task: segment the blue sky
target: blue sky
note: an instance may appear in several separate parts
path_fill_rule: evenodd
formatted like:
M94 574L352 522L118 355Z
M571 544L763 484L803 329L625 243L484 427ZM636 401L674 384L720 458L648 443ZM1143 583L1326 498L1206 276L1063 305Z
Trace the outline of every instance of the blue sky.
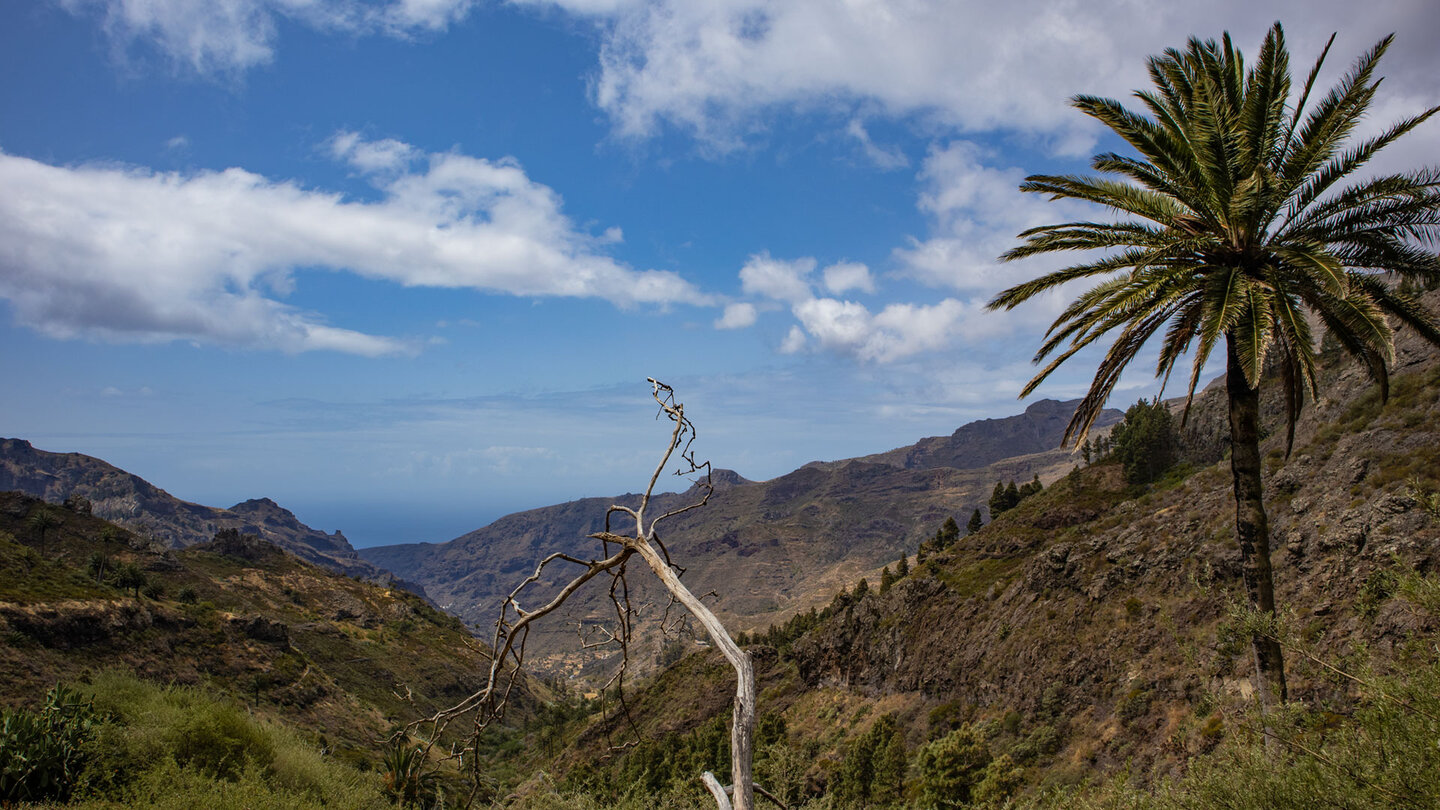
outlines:
M1015 191L1026 173L1083 170L1089 153L1115 145L1065 102L1076 92L1122 97L1145 83L1144 56L1229 29L1248 54L1273 20L1284 21L1299 73L1338 30L1330 78L1385 33L1398 32L1373 127L1440 102L1440 10L1429 0L1368 3L1361 19L1350 1L1177 4L1128 0L1029 3L706 0L43 0L0 4L0 226L1 434L108 459L187 499L220 506L270 496L319 529L343 529L356 544L448 539L512 510L640 488L662 437L648 402L647 375L674 385L701 429L700 455L759 480L809 462L881 451L982 418L1017 413L1031 355L1060 297L1002 315L982 311L995 291L1057 265L1041 261L1000 267L994 260L1023 228L1080 213ZM1433 122L1390 149L1378 168L1414 168L1440 155L1440 126ZM1078 397L1094 367L1080 356L1036 396ZM1156 383L1138 367L1112 405L1155 394Z

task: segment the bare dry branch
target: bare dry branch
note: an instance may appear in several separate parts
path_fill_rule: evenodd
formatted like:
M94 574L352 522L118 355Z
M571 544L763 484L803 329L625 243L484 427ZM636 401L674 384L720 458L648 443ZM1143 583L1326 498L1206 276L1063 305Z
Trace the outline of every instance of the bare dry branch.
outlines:
M755 682L749 655L738 647L717 617L679 579L686 570L675 563L656 530L660 522L706 505L714 491L711 463L697 461L692 449L697 433L670 387L651 378L652 396L664 416L672 423L669 439L636 508L615 504L605 510L604 530L588 536L600 542L601 558L588 560L563 552L552 553L539 562L531 575L516 586L502 602L494 628L489 671L484 686L456 704L410 724L396 735L421 736L426 755L454 719L473 714L473 728L464 745L451 749L451 756L464 763L467 752L476 783L469 802L477 795L480 776L475 752L483 731L503 717L524 666L526 643L532 624L557 610L580 588L602 573L611 577L608 594L615 616L614 628L595 627L603 641L591 646L582 638L582 647L616 644L622 656L618 667L601 690L602 698L613 685L620 710L630 728L638 733L623 686L630 663L629 648L638 613L631 599L626 564L637 555L671 594L660 624L664 631L672 605L680 604L704 627L712 642L735 668L737 679L732 740L734 810L753 810L754 785L751 775L755 713ZM691 498L645 522L658 480L678 454L675 476L692 477ZM548 567L561 563L580 567L580 571L541 607L526 610L519 601L529 588L541 582ZM732 803L711 773L705 778L721 809L732 810ZM633 532L611 527L614 515L625 515L634 521ZM635 744L633 739L611 749L621 751Z

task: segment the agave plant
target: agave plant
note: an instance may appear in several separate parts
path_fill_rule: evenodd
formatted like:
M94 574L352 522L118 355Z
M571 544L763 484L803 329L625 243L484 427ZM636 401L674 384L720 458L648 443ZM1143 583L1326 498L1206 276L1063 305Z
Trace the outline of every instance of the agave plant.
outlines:
M436 797L437 777L429 767L426 753L423 747L408 744L405 739L394 741L387 749L383 760L385 789L397 806L427 808L434 803Z

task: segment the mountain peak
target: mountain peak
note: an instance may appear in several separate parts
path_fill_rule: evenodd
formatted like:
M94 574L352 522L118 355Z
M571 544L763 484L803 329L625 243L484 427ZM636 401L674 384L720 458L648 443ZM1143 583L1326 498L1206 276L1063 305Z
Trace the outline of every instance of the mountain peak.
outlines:
M711 478L712 483L716 489L744 485L754 483L733 470L721 468L712 469Z
M1037 415L1064 412L1067 416L1072 413L1078 404L1078 400L1063 402L1055 399L1045 398L1033 402L1026 408L1024 413L1028 415Z
M288 514L292 514L282 507L275 501L267 497L262 498L250 499L239 503L231 507L230 511L239 512L278 511Z

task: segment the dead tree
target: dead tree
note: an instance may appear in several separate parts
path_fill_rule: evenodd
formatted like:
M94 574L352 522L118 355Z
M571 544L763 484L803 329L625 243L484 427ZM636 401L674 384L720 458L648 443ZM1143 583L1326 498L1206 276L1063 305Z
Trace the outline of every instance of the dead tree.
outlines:
M610 578L609 596L616 613L616 626L605 635L619 644L623 658L612 683L622 679L628 660L628 644L633 625L627 578L629 564L636 556L661 581L673 601L684 607L704 627L713 644L734 668L737 678L731 737L732 786L727 788L709 771L700 777L721 810L753 810L755 789L752 776L756 689L751 658L733 640L719 619L681 580L683 570L673 563L656 530L661 521L704 506L714 491L709 462L697 463L691 449L696 430L670 387L651 378L652 396L672 426L668 442L636 508L613 504L606 512L604 530L588 536L600 542L600 559L587 559L560 551L541 559L533 573L516 587L503 602L493 638L491 664L485 686L462 701L406 728L408 734L425 727L426 753L452 721L473 715L473 729L465 744L451 751L464 764L468 758L477 791L480 784L479 763L474 754L482 732L502 718L524 663L526 639L532 624L557 610L586 583L604 574ZM656 484L674 460L679 466L674 475L697 476L694 500L655 516L650 515ZM547 602L534 610L521 607L520 598L540 580L548 567L562 565L578 566L579 571ZM625 524L612 529L613 517Z

